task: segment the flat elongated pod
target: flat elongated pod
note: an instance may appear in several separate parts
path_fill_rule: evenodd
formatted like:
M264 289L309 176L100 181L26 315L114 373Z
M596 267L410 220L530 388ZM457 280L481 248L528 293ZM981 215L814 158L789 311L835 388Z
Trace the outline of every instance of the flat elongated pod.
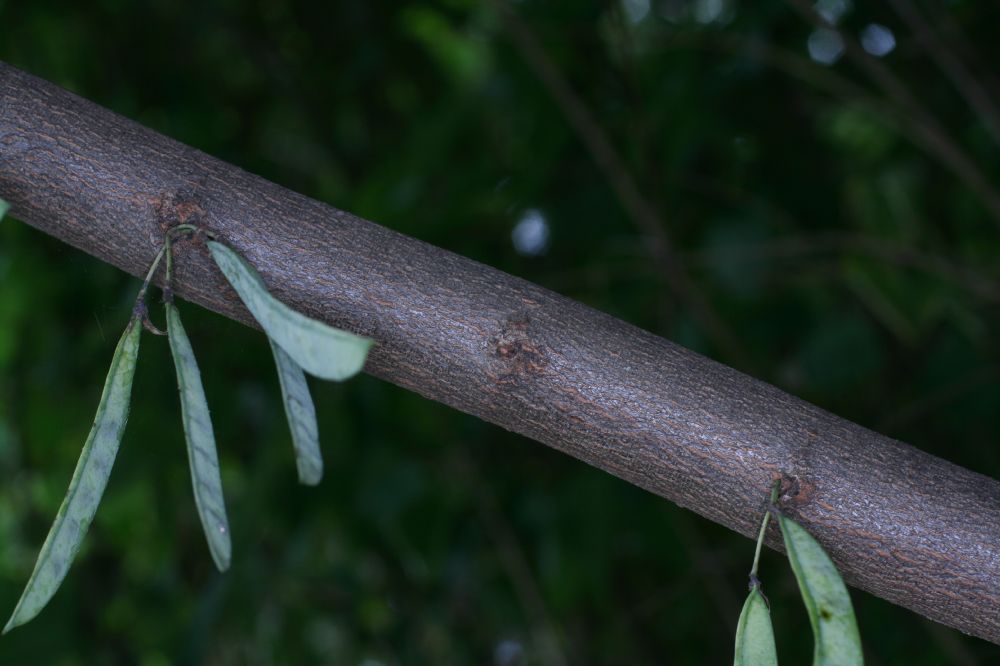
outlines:
M323 472L323 463L319 446L318 429L315 410L305 375L299 365L273 340L269 338L270 343L277 367L287 419L291 431L299 481L307 485L316 485L320 482Z
M228 522L225 508L215 439L199 370L188 338L182 324L178 310L174 304L167 302L166 307L169 342L177 375L181 404L183 427L187 444L195 501L212 556L218 569L223 572L228 568L231 556L231 545Z
M759 588L755 586L751 590L743 607L738 623L736 634L734 666L777 666L776 648L771 620L768 606Z
M814 652L814 666L854 666L863 664L863 656L859 632L848 592L835 566L818 542L802 527L789 518L778 515L787 553L812 625L815 643Z
M94 516L108 481L127 421L134 373L138 354L142 324L134 317L129 323L116 348L91 430L84 445L65 497L39 555L26 587L10 619L4 629L4 633L34 618L48 602L61 584Z
M320 378L338 381L349 378L361 370L373 341L332 327L295 311L271 295L256 270L232 249L221 243L209 241L208 246L215 261L244 303L268 335L305 371Z

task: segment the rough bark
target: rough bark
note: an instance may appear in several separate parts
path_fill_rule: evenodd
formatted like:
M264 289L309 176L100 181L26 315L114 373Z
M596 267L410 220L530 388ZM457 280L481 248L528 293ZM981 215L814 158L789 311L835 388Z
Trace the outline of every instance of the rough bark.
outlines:
M631 325L518 278L387 229L288 190L154 132L42 80L0 63L0 196L12 203L12 215L138 277L148 267L167 227L186 221L210 229L252 261L277 296L302 312L377 340L367 368L371 374L556 448L748 536L754 536L772 477L783 474L788 484L782 505L826 546L849 583L960 630L1000 644L1000 483L868 430ZM198 242L178 244L177 292L186 299L252 326L251 319Z

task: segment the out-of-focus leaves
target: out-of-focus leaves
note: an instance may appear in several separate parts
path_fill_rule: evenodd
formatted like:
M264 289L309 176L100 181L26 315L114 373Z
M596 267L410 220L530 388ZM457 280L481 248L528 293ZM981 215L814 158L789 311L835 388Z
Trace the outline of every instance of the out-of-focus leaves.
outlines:
M871 320L856 312L845 311L838 317L819 320L814 328L805 338L795 362L803 374L800 384L827 396L838 396L857 390L863 386L885 361L885 354L877 332Z
M877 163L885 158L896 137L886 125L884 119L880 122L871 111L855 106L836 107L830 112L825 130L829 135L834 148L843 151L849 159L856 159L868 164Z
M460 85L468 85L483 81L489 65L490 54L485 35L463 34L452 26L444 15L431 7L415 5L404 9L400 15L401 26L406 33L421 44L434 59L440 68L455 78Z

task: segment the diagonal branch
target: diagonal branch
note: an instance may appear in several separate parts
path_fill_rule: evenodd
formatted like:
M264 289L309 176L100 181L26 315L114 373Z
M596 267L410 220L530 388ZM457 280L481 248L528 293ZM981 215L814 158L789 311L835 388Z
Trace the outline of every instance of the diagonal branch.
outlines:
M762 498L774 477L784 475L797 491L782 504L823 543L851 584L966 632L1000 643L1000 483L875 433L628 324L515 277L400 234L285 189L154 132L42 80L0 63L0 196L12 204L12 215L137 276L149 265L165 229L188 221L210 230L247 256L279 299L314 317L376 339L367 370L376 376L556 448L750 537L756 532ZM175 284L179 296L248 324L253 322L198 243L179 248Z

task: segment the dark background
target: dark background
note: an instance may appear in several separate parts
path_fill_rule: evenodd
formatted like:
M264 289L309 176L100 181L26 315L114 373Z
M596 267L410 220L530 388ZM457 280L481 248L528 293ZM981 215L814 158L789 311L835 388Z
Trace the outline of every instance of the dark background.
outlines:
M0 58L182 141L305 194L531 280L663 335L851 419L989 476L1000 476L1000 342L995 334L1000 297L998 184L1000 127L990 105L968 103L978 89L997 104L1000 12L993 3L899 1L843 10L838 24L849 40L873 42L870 23L889 28L896 46L882 57L838 50L794 5L723 0L597 2L526 0L509 4L517 18L505 21L494 3L473 1L292 3L272 1L16 2L0 2ZM214 572L192 499L172 366L164 339L144 337L128 430L103 504L63 588L35 621L0 639L3 664L692 664L731 664L732 639L753 551L752 542L568 457L366 376L342 385L313 383L328 473L319 488L299 487L270 353L263 335L182 303L213 413L233 534L233 566L225 576ZM65 490L93 416L108 363L139 282L11 219L0 224L0 611L12 611ZM854 598L869 664L997 664L1000 650L855 590ZM784 558L769 551L761 564L783 663L808 663L812 647L808 622ZM693 286L674 290L651 253L657 233L666 233ZM652 230L621 202L622 178L631 182L658 219ZM525 218L548 242L518 252L511 235ZM554 74L526 55L531 39L540 44ZM591 147L603 137L615 154L595 160ZM973 170L942 158L941 140ZM689 304L705 299L721 326ZM963 71L938 67L950 55L965 63ZM576 92L570 102L553 94L562 84ZM914 7L924 23L901 20ZM891 79L869 76L882 65Z

